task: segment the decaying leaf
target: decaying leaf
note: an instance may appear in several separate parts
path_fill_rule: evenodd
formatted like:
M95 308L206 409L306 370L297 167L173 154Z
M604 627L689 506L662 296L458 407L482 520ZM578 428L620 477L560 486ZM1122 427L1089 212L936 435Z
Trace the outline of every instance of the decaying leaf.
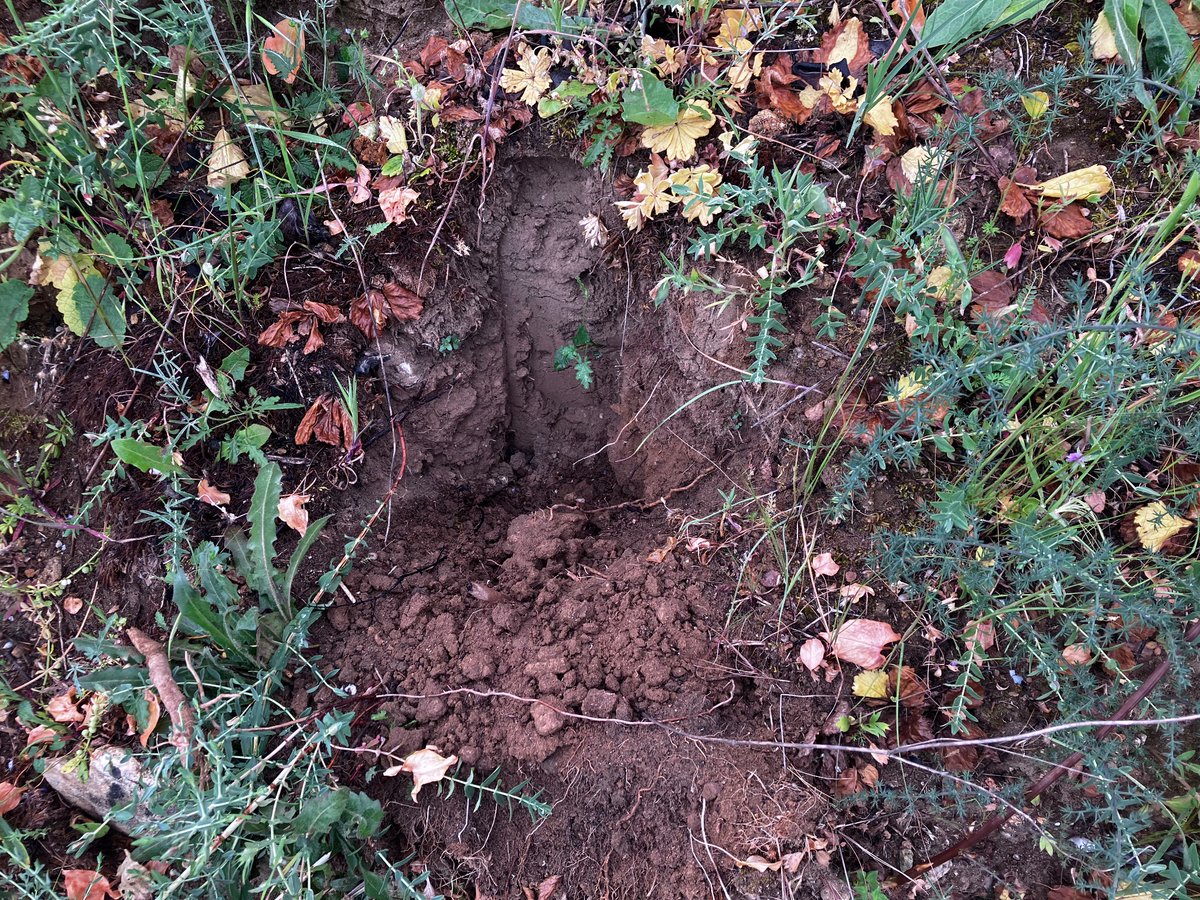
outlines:
M995 634L993 620L988 618L968 622L963 631L964 647L972 655L975 665L981 665L985 659L987 651L995 645Z
M20 801L20 797L24 789L17 786L10 781L0 782L0 818L17 807Z
M1163 501L1156 501L1139 508L1134 516L1137 537L1143 547L1152 552L1160 552L1170 539L1193 524L1189 519L1171 513Z
M550 70L552 63L551 51L547 48L539 48L535 50L526 44L521 44L517 51L517 69L504 69L501 75L500 86L506 91L520 94L520 100L528 105L535 105L551 86Z
M835 576L840 571L840 567L834 560L829 552L823 552L812 557L810 564L810 568L814 575L829 577Z
M402 224L409 219L408 211L411 206L420 196L419 191L401 184L394 187L382 190L378 193L378 201L386 221L390 224Z
M1028 187L1038 192L1044 197L1062 200L1066 202L1094 197L1102 196L1112 190L1113 183L1105 165L1094 165L1085 168L1072 171Z
M943 766L947 771L957 774L972 771L978 764L980 757L980 750L977 745L964 743L960 744L956 743L939 748ZM965 741L975 741L986 737L986 733L975 723L963 720L961 738Z
M273 34L263 41L262 60L264 67L269 74L281 77L289 84L294 82L302 64L305 45L305 36L302 24L295 19L285 18L273 25Z
M292 493L279 499L277 517L302 536L306 533L309 521L309 513L304 507L310 498L309 494Z
M1081 203L1075 202L1064 205L1039 209L1038 221L1043 231L1051 236L1062 240L1077 239L1085 236L1093 230L1093 224L1085 213L1085 209Z
M142 695L147 708L147 724L139 734L139 741L142 747L146 749L150 737L156 728L161 715L161 707L157 696L153 690L146 689Z
M348 318L368 339L375 339L389 321L412 321L418 319L423 311L423 300L420 296L396 283L389 283L378 289L373 289L353 300Z
M58 736L58 732L50 727L43 725L38 725L31 728L27 736L26 748L42 743L48 743L54 741Z
M708 134L716 120L707 102L700 99L679 103L679 112L675 121L669 125L645 127L642 137L642 145L656 153L663 153L670 161L684 161L690 159L695 153L697 140Z
M885 699L888 695L889 675L884 670L864 671L853 678L852 693L856 696L871 699Z
M1106 12L1102 10L1098 15L1091 29L1090 40L1093 57L1099 61L1106 61L1118 58L1119 53L1116 42L1115 34Z
M117 887L121 900L153 900L156 892L149 868L134 860L127 850L124 859L117 869L118 882Z
M899 123L893 108L893 98L889 95L882 95L863 115L863 122L874 129L878 136L887 137L894 135Z
M678 539L674 536L670 536L662 546L654 549L647 556L647 562L654 564L661 564L676 546Z
M868 670L880 668L885 662L882 652L887 645L902 638L890 625L875 620L855 619L846 621L832 632L821 633L828 642L834 656L841 660L859 665Z
M345 321L345 317L337 307L307 299L299 307L286 301L272 301L272 306L281 310L278 320L262 332L257 340L260 345L276 348L281 348L297 339L298 335L308 335L303 352L307 355L324 346L324 339L319 328L320 323L333 324Z
M297 445L306 445L314 436L317 441L333 446L340 446L349 452L358 436L354 433L353 422L341 401L326 393L317 398L306 412L297 429L294 440Z
M818 638L811 638L802 645L799 651L800 660L809 670L815 672L824 662L826 650L824 642Z
M909 182L915 186L935 180L940 176L940 171L943 164L944 155L939 151L932 150L924 146L916 146L905 152L900 159L902 171Z
M112 888L108 878L95 871L80 869L64 869L62 873L63 888L65 892L67 900L104 900L110 898L116 899L120 897Z
M929 690L925 682L912 666L899 666L892 668L889 672L889 681L887 691L887 698L898 701L905 708L916 709L922 708L927 702Z
M1071 666L1080 666L1087 665L1091 660L1091 652L1086 644L1078 643L1066 646L1062 652L1062 659Z
M186 752L196 728L195 712L176 681L164 646L137 628L128 628L126 634L131 644L144 658L151 684L162 700L173 727L172 742L182 752Z
M407 134L403 122L397 118L385 115L378 118L379 138L384 141L389 152L396 155L402 155L408 152L408 145Z
M751 855L743 859L739 859L735 860L737 866L741 868L749 868L758 872L779 871L783 864L782 860L770 861L760 855Z
M70 688L65 693L54 696L46 706L46 711L55 722L66 724L83 722L86 716L78 709L75 688Z
M198 498L203 502L216 507L223 507L231 502L231 497L228 493L221 491L217 488L209 483L206 478L202 478L198 484L197 493Z
M853 582L842 586L839 590L839 596L848 603L853 603L870 597L875 594L875 590L867 585L859 582Z
M247 177L251 171L244 152L236 145L225 128L220 128L214 138L212 152L208 162L207 184L210 188L219 189L225 188Z
M448 770L457 763L458 758L455 754L445 758L431 745L408 755L401 765L389 767L383 774L387 777L393 777L402 773L409 773L413 776L414 785L411 796L415 801L420 790L424 785L438 782L443 778Z
M77 596L69 596L63 599L63 608L66 613L70 615L76 615L83 609L83 599Z

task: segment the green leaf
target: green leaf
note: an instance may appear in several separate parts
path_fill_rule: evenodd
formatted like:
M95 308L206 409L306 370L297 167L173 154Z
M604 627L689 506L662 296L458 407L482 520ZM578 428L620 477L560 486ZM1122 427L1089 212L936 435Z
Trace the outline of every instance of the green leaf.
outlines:
M1145 47L1146 59L1152 74L1162 80L1173 79L1187 99L1194 96L1200 84L1200 64L1197 60L1191 39L1166 0L1144 0L1142 8L1142 21L1145 37Z
M580 355L577 348L572 344L567 344L556 349L553 359L553 367L555 371L561 371L577 363L580 359Z
M260 449L270 437L272 432L268 426L256 423L242 428L233 434L225 437L222 442L218 456L223 460L234 463L238 462L244 454L261 465L266 460Z
M1137 37L1141 18L1142 0L1105 0L1103 12L1113 32L1117 50L1123 60L1135 71L1141 71L1141 47Z
M292 824L297 831L309 835L319 832L328 832L338 823L347 804L349 788L341 787L334 790L325 790L305 801Z
M627 122L640 124L646 126L666 126L676 121L679 116L679 104L670 88L655 76L647 72L643 72L640 87L628 86L622 94L622 118Z
M402 174L405 160L403 156L393 156L388 159L381 168L381 175L387 177Z
M143 472L156 471L163 474L186 474L186 470L174 461L165 449L156 445L130 438L117 438L110 441L110 446L119 460Z
M52 205L44 196L45 188L44 182L36 176L27 175L21 182L14 196L0 203L0 225L7 225L13 233L14 244L23 244L37 228L44 226L49 222Z
M528 2L520 2L518 10L518 0L443 0L449 17L454 24L465 29L477 27L492 31L507 30L512 26L514 14L518 28L538 30L559 30L570 33L580 33L594 22L589 17L561 15L558 19L549 11Z
M280 610L280 600L276 582L277 573L273 565L277 532L276 519L281 492L282 478L280 467L274 462L269 462L260 468L247 518L250 528L247 549L248 571L242 573L246 578L247 584L264 598L270 600L273 608L284 613L286 618L291 618L290 610Z
M103 276L91 274L76 282L71 289L59 292L56 304L67 325L73 333L81 337L91 337L99 346L109 348L120 347L124 340L126 329L124 303L114 292Z
M592 362L585 357L579 359L575 365L575 373L578 383L586 390L591 390L594 383L594 372Z
M292 585L300 566L323 529L331 517L326 515L310 524L301 538L293 552L281 584L281 593L285 602L291 605L292 597Z
M116 234L106 234L95 237L92 242L96 256L124 269L134 269L139 256L124 238Z
M28 301L33 295L33 290L27 285L17 280L0 281L0 351L4 350L16 339L19 326L27 318L29 310Z
M250 352L248 348L243 347L228 354L218 367L236 384L244 377L250 359Z
M921 42L928 48L947 48L951 53L977 34L1026 21L1039 13L1049 5L1050 0L944 0L928 17L921 33Z

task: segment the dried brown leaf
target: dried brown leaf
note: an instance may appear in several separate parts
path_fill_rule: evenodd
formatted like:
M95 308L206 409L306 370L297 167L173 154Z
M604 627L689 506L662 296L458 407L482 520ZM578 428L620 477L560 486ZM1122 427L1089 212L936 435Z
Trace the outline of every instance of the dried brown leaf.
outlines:
M119 896L112 888L108 878L95 871L79 869L68 869L62 871L63 888L65 892L67 900L104 900L108 898L119 900Z
M202 478L197 489L197 496L203 502L218 507L223 507L231 502L231 497L228 493L221 491L217 488L209 483L206 478Z
M278 518L302 536L306 533L309 522L309 512L303 507L311 497L307 494L294 493L280 498L278 505Z
M1080 203L1074 202L1061 207L1044 207L1039 210L1038 221L1043 231L1053 237L1064 240L1081 238L1092 232L1094 225L1085 214L1085 209Z
M16 786L15 784L6 781L0 783L0 818L17 807L20 801L20 797L24 789Z
M844 661L859 665L867 669L875 669L881 667L885 662L882 652L886 645L902 638L889 624L873 620L863 619L847 620L832 632L821 633L829 643L833 655Z
M77 706L75 688L71 688L66 692L56 696L47 704L46 711L55 722L65 724L78 723L84 721L85 717Z

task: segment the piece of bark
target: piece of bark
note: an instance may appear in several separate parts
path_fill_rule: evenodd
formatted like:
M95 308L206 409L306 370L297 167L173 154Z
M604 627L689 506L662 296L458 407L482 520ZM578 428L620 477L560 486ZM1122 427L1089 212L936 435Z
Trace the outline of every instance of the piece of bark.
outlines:
M136 798L145 794L152 782L137 759L127 750L102 745L91 752L86 766L67 766L74 758L74 754L49 760L44 773L45 780L67 803L102 821L108 819L112 827L126 834L130 834L140 827L154 821L146 808L141 802L132 811L132 816L109 819L113 812L125 810ZM80 769L86 770L86 780L81 776Z

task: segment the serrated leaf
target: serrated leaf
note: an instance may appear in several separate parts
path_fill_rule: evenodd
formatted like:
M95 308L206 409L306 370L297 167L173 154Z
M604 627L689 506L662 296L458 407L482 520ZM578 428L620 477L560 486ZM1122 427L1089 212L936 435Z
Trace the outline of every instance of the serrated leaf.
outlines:
M19 326L27 318L29 310L28 301L33 295L33 289L20 281L11 279L0 283L0 351L6 349L17 337Z
M186 470L173 459L164 448L142 441L130 438L118 438L111 441L110 446L119 460L144 472L155 471L162 473L186 474Z
M627 122L653 127L661 127L668 126L676 122L680 115L680 106L670 88L652 74L643 72L640 85L627 87L622 95L622 118Z
M24 244L36 229L47 224L52 205L45 197L45 184L41 179L28 174L21 182L14 196L0 203L0 225L7 225L12 232L15 244Z
M244 573L248 584L263 597L271 601L275 609L279 610L279 597L276 585L277 573L273 564L277 533L276 520L282 485L281 469L274 461L260 467L247 519L249 524L249 535L247 543L247 553L248 571Z
M112 265L125 269L133 269L139 256L124 238L116 234L97 235L92 242L95 255Z
M465 29L480 27L491 31L507 30L513 25L514 15L519 29L532 30L552 30L578 34L594 23L590 17L563 15L557 16L531 2L518 2L514 0L444 0L445 9L452 22Z

